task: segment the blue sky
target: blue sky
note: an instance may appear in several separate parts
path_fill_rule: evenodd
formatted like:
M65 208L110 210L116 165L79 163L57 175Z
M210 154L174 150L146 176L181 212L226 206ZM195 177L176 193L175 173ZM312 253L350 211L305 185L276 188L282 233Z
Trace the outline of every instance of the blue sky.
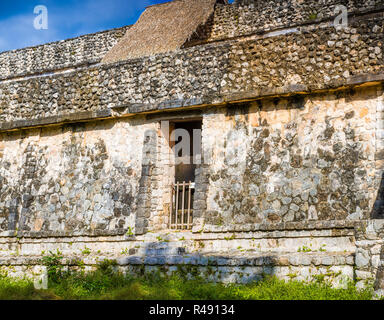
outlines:
M0 0L0 52L10 50L61 40L77 36L132 24L136 22L140 15L144 10L146 6L158 3L166 2L166 0L68 0L64 1L54 0ZM43 5L47 7L48 11L48 30L35 30L33 23L35 18L34 9L36 5Z
M144 10L146 6L169 1L167 0L67 0L63 1L57 0L0 0L0 52L71 38L81 35L134 24ZM48 30L36 30L33 25L35 17L34 8L39 5L43 5L47 7L48 11Z

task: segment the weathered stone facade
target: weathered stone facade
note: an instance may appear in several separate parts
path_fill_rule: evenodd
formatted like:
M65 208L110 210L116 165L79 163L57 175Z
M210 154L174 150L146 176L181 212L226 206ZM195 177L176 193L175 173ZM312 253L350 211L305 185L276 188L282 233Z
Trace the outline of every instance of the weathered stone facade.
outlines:
M265 100L222 108L216 108L204 116L203 144L207 154L212 153L212 164L209 168L209 177L206 214L208 223L227 225L254 223L274 223L311 220L352 220L367 219L371 217L377 192L376 177L380 177L380 168L376 171L375 163L376 149L375 141L376 131L375 127L377 108L383 101L383 94L381 86L349 92L320 94L300 98L296 97Z
M303 1L297 0L238 0L231 6L218 4L215 13L210 22L204 28L204 40L208 39L211 41L265 33L283 28L289 28L300 27L304 24L318 24L319 22L332 21L341 11L335 12L337 7L342 5L346 7L350 16L351 15L383 9L383 2L380 0L369 1L349 0L307 0Z
M4 52L0 54L0 79L2 80L35 75L67 69L73 69L77 67L86 66L99 63L104 55L116 44L119 39L130 26L121 28L110 30L67 40L34 47Z
M184 47L172 52L111 64L99 64L106 52L116 43L124 28L49 45L0 54L2 75L0 85L0 265L16 274L25 272L42 273L41 253L59 249L65 255L68 266L74 266L80 258L89 269L102 258L117 259L120 269L132 272L158 269L168 273L183 268L192 274L202 273L216 280L246 282L268 272L283 278L313 279L321 274L334 279L350 278L359 280L358 284L374 283L379 293L383 286L383 244L382 219L384 215L384 171L383 1L332 1L291 1L238 1L234 4L218 4L211 18ZM193 207L193 228L189 232L169 230L174 168L168 130L163 127L163 121L197 120L202 122L202 163L197 166ZM336 28L333 24L335 5L346 5L350 13L348 29ZM71 61L66 52L73 49L76 53ZM64 52L60 57L49 52ZM16 62L26 55L31 58Z

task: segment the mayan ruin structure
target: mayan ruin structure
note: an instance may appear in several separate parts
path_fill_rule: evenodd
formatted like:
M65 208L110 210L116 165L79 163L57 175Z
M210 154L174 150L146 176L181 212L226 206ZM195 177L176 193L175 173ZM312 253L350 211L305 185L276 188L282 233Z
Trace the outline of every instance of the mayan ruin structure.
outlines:
M14 275L29 274L37 278L46 276L41 260L44 252L62 252L66 266L76 268L79 260L90 270L102 259L116 260L118 269L133 273L157 270L168 273L181 269L190 274L202 274L215 281L245 282L257 279L264 274L272 274L284 279L313 279L322 275L341 285L345 279L355 279L359 288L373 283L378 293L384 293L384 115L383 0L238 0L231 4L224 0L176 0L148 7L134 25L38 46L0 53L0 267ZM188 139L189 163L176 161L182 156L174 150L181 137ZM343 7L348 9L347 22L342 19Z

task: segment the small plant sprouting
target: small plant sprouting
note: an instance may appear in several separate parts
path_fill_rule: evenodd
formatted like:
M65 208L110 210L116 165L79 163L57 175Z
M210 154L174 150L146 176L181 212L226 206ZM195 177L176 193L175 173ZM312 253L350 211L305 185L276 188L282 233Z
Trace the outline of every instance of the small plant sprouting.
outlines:
M127 236L134 236L134 235L133 231L131 227L128 227L128 231L126 233Z
M224 237L225 240L232 240L236 238L236 236L237 235L233 234L229 237Z
M49 251L49 255L43 256L41 260L41 263L47 267L48 278L54 282L58 281L62 275L62 271L63 267L62 262L63 256L62 251L61 253L59 249L57 249L56 253Z
M85 269L85 265L84 261L80 259L76 259L74 262L74 266L75 265L81 269Z
M129 254L129 250L130 249L126 248L122 250L121 253L123 255Z
M165 239L160 236L156 237L156 239L160 242L169 242L169 240L167 239Z
M312 250L312 249L304 245L303 246L299 248L297 252L311 252Z
M112 274L115 266L117 266L117 261L113 259L104 259L103 261L99 262L97 266L97 270L103 273L104 274Z
M286 275L290 278L290 280L296 279L294 278L297 278L298 275L296 274L298 273L290 273Z
M314 280L318 283L324 283L325 281L325 279L326 275L324 274L318 274L320 275L315 275L313 276Z
M314 11L311 11L308 17L308 19L312 21L317 19L318 17L318 13Z
M91 250L87 247L86 247L80 252L84 255L89 255L91 252Z
M327 245L324 244L320 247L319 251L322 252L328 251L325 249L325 247Z

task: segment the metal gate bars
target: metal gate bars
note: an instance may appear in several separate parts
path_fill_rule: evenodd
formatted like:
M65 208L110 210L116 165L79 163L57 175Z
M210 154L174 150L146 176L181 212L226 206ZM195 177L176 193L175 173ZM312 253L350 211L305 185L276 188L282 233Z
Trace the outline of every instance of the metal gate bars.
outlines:
M195 183L189 182L178 182L173 186L172 191L173 198L172 205L172 211L171 209L169 224L170 222L170 229L183 230L192 228L193 218L193 200L195 188Z

